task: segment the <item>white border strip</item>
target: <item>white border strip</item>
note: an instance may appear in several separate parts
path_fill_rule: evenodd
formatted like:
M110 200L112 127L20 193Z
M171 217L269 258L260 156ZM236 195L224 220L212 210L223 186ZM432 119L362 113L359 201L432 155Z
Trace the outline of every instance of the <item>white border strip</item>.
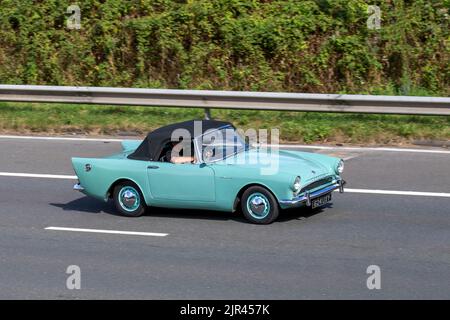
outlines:
M0 139L12 139L33 140L39 140L60 141L67 141L100 142L120 142L126 139L101 138L95 138L73 137L57 137L35 136L26 136L4 135L0 135Z
M95 233L111 234L132 235L145 236L164 237L170 234L166 233L155 233L145 232L123 231L113 230L91 229L73 228L57 227L46 227L45 230L64 231L76 232Z
M43 174L21 173L20 173L0 172L0 176L13 177L37 178L56 179L67 179L74 180L78 179L78 177L74 175L63 175Z
M305 145L284 144L279 145L275 145L279 148L291 149L294 148L310 149L331 150L365 151L401 152L424 153L445 154L450 154L450 150L424 149L399 148L381 147L355 147L333 146ZM95 138L73 137L57 137L35 136L28 136L6 135L0 135L0 139L11 139L34 140L61 141L70 141L93 142L121 142L125 140L133 139L140 140L141 138L137 136L126 139L108 138Z
M278 145L278 148L292 149L297 148L309 149L332 150L336 150L359 151L372 151L395 152L401 152L424 153L446 154L450 154L450 150L444 150L424 149L420 149L398 148L376 147L345 147L335 146L337 147L329 146L303 145Z

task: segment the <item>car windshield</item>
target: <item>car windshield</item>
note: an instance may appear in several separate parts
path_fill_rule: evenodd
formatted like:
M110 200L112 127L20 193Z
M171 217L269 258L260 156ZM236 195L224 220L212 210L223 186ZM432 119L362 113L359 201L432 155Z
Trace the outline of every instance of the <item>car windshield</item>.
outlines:
M222 160L245 150L249 148L242 137L237 133L233 127L224 127L226 128L217 129L207 132L196 139L198 150L204 162L208 163Z

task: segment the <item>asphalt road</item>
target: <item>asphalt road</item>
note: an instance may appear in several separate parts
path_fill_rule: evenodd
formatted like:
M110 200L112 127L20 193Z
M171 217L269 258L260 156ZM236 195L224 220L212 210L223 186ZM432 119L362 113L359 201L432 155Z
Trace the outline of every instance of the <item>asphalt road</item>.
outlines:
M268 226L249 225L239 214L188 210L151 209L147 215L136 219L117 216L111 203L94 200L72 190L73 180L0 176L0 299L306 299L419 299L423 298L450 299L450 197L441 197L355 193L335 194L331 205L312 214L303 210L292 210L284 213L278 221ZM345 176L348 188L450 193L450 153L439 154L408 152L311 150L307 151L331 153L347 158ZM71 156L101 156L121 150L118 142L53 141L12 139L0 138L0 172L74 175L70 163ZM167 233L166 237L155 237L46 230L49 226L60 227ZM77 264L81 270L81 290L66 289L66 267ZM378 265L381 271L381 290L369 290L366 285L368 265Z

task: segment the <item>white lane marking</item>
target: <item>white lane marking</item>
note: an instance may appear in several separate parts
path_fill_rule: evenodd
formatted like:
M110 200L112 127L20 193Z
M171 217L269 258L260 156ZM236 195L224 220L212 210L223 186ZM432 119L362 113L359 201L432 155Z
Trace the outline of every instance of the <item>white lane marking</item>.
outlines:
M113 230L91 229L75 228L55 227L46 227L45 230L64 231L76 232L95 233L113 234L130 235L147 236L164 237L170 234L166 233L157 233L143 232L125 231Z
M345 188L345 192L354 193L375 194L398 195L426 196L433 197L450 197L450 193L423 192L417 191L409 191L389 190L367 189L359 189ZM66 175L60 175L42 174L20 173L16 173L0 172L0 176L16 177L33 178L61 179L74 180L78 179L78 176Z
M293 148L314 149L325 150L339 150L362 151L372 151L395 152L427 153L442 154L450 154L450 150L424 149L403 148L377 147L356 147L334 146L306 145L296 144L282 144L280 145L276 145L280 148L290 149ZM134 139L139 140L142 138L138 137L125 139L109 138L94 138L72 137L57 137L35 136L26 136L4 135L0 135L0 139L22 139L58 141L58 140L65 141L99 142L121 142L124 140Z
M23 173L0 172L0 176L15 177L34 178L58 179L67 179L74 180L78 179L78 177L74 175L63 175L43 174Z
M0 135L0 139L13 139L34 140L39 140L60 141L73 141L94 142L120 142L126 139L101 138L94 138L72 137L57 137L35 136L24 136L4 135Z
M407 191L385 190L379 190L361 189L357 189L345 188L345 192L352 193L376 194L393 195L399 195L416 196L437 197L446 197L450 198L450 193L443 193L427 192Z
M354 155L352 156L348 156L341 158L345 161L349 161L347 160L353 159L359 156L360 155Z

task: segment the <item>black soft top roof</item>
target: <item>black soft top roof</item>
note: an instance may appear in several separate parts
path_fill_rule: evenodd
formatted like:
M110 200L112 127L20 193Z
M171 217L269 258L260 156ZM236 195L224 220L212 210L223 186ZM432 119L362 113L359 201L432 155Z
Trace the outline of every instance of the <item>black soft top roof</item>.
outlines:
M191 139L206 132L208 130L213 129L217 129L222 127L231 126L233 127L231 123L222 121L210 120L190 120L183 122L177 123L165 126L148 133L146 137L135 151L127 157L131 159L151 161L157 161L164 147L171 139L173 132L178 129L183 129L189 132Z

